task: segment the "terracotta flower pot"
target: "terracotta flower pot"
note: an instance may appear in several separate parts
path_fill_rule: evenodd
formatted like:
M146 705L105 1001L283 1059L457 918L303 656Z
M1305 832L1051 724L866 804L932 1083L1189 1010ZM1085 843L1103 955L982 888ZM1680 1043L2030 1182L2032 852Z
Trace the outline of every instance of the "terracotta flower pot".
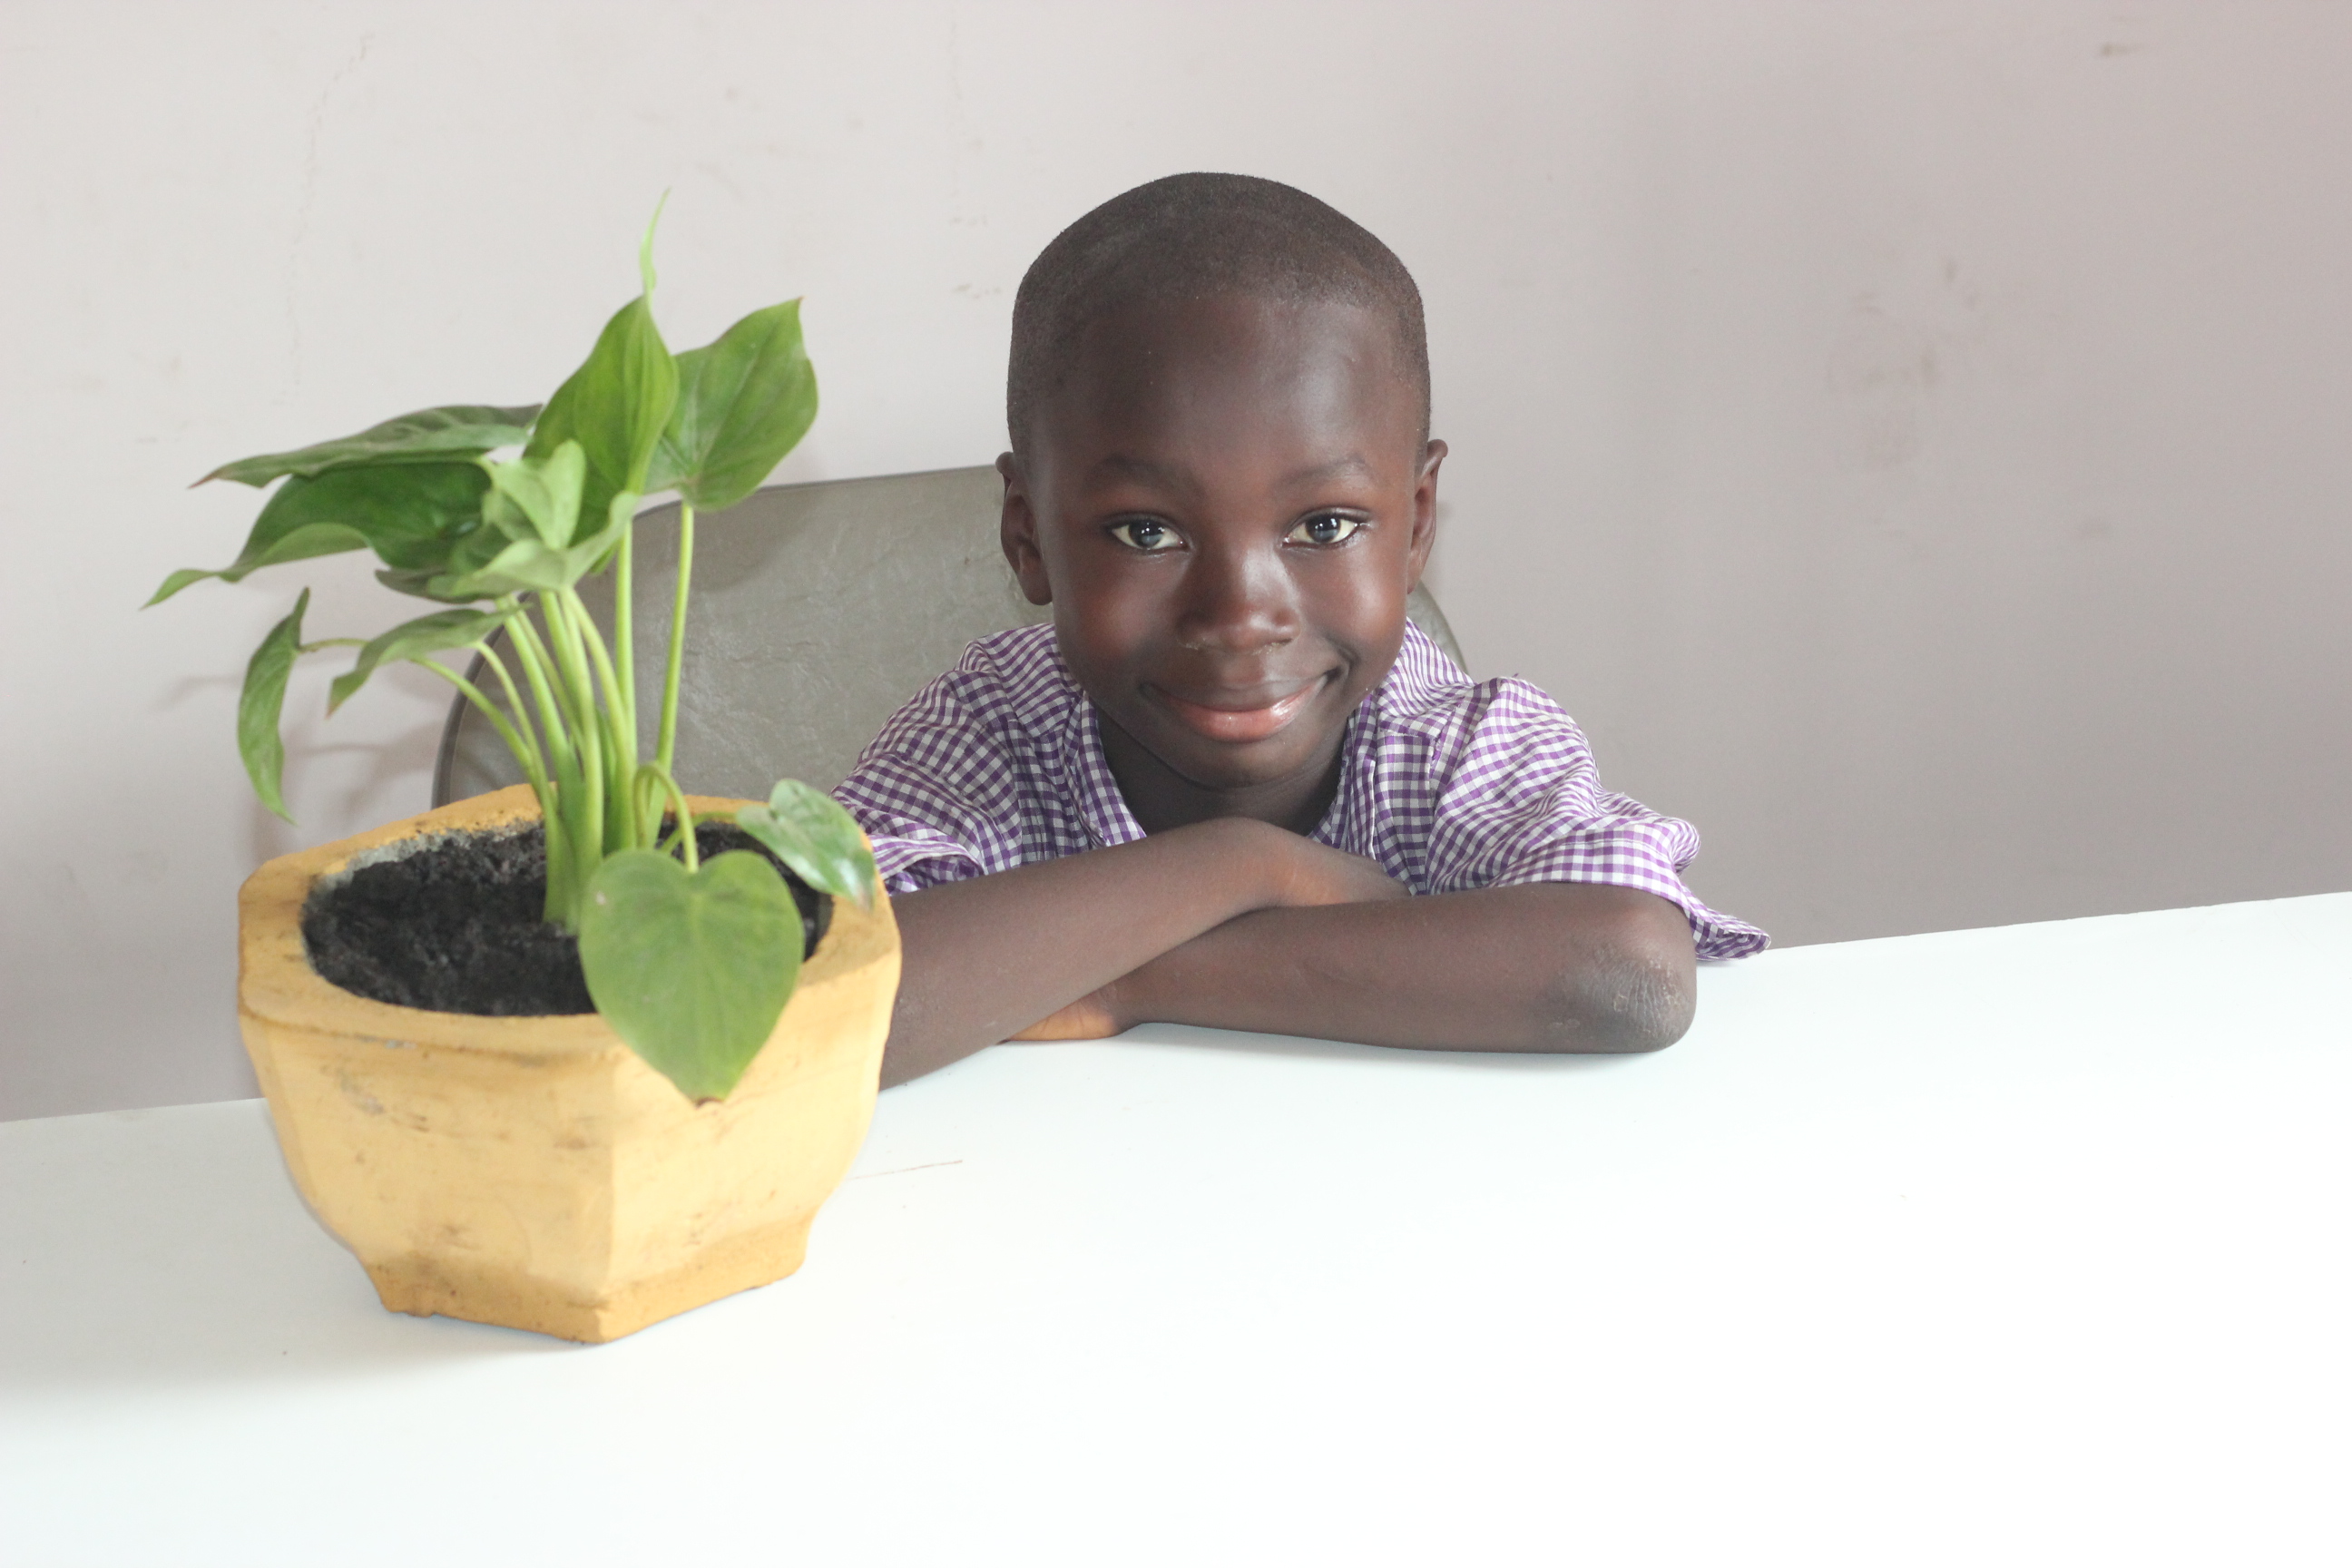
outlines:
M419 835L508 826L538 816L530 791L519 785L263 865L240 891L240 1024L293 1180L321 1222L360 1258L389 1310L501 1324L585 1342L607 1342L687 1309L787 1276L801 1265L813 1216L846 1173L869 1124L899 971L899 938L887 900L868 914L842 900L772 1038L727 1100L698 1107L641 1060L596 1016L488 1017L420 1010L367 1000L320 979L308 962L299 929L300 909L318 879ZM694 798L698 811L741 804Z

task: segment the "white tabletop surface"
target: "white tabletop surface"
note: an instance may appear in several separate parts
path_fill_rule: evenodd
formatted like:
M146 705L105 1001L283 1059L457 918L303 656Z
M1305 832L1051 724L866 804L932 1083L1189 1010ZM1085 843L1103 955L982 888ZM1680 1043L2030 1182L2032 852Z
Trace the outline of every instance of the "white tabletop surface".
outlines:
M0 1560L8 1563L2345 1563L2352 1543L2352 894L1781 951L1703 974L1698 1026L1666 1054L1614 1060L1446 1056L1159 1027L1108 1044L1004 1047L884 1097L858 1170L823 1214L803 1273L599 1348L380 1310L361 1270L299 1206L257 1101L0 1125Z

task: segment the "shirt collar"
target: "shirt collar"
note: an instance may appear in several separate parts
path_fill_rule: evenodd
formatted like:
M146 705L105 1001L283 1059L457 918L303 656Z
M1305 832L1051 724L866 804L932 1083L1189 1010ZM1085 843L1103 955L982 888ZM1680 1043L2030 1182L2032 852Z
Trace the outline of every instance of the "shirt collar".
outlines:
M1369 693L1347 721L1340 748L1340 780L1328 808L1310 836L1315 841L1362 852L1363 829L1378 821L1377 744L1388 700L1392 695L1410 700L1461 674L1419 627L1408 622L1399 658L1381 685ZM1074 803L1093 848L1134 842L1147 837L1116 783L1101 742L1101 716L1060 658L1057 646L1054 655L1071 707L1061 734L1062 773L1066 798Z
M1101 714L1079 689L1063 735L1064 783L1067 796L1075 805L1093 847L1105 847L1139 840L1146 836L1116 783L1101 742Z

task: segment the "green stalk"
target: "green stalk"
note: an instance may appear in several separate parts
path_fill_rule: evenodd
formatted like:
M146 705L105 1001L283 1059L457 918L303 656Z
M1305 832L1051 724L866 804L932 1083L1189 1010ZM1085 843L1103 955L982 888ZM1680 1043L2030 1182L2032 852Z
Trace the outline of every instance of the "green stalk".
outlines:
M614 558L615 609L614 655L620 679L620 718L628 738L627 751L634 756L636 742L636 712L635 696L633 626L633 562L634 523L624 533Z
M541 598L542 608L550 613L550 632L558 656L561 682L570 691L573 707L580 716L580 728L575 738L579 746L583 788L581 797L568 807L570 827L574 834L573 853L581 872L577 892L584 896L585 884L604 858L606 776L606 763L600 715L595 710L593 680L573 616L578 608L576 595L565 590Z
M549 746L561 761L576 765L576 752L561 694L552 688L554 663L552 655L531 621L528 605L508 626L515 634L515 647L540 710L541 726Z
M636 776L641 783L649 776L657 784L672 803L677 824L675 840L681 851L685 867L690 872L698 869L698 848L693 828L695 819L685 793L667 769L657 763L640 763ZM661 847L668 849L671 841L665 841Z
M691 573L695 514L691 503L681 502L675 600L667 658L656 763L666 775L673 770L679 689Z
M505 663L496 652L493 644L487 638L473 646L497 677L505 695L508 711L526 751L510 738L509 742L522 767L538 782L543 783L547 773L546 761L530 721L528 710ZM548 790L540 789L543 814L548 803Z
M420 658L410 660L450 682L489 722L521 764L545 814L549 805L551 792L544 768L534 744L519 732L488 698L463 676L431 658Z
M567 931L577 931L574 917L578 900L569 840L560 809L550 809L550 803L542 802L543 845L547 868L548 897L542 920Z
M567 887L568 858L556 799L537 745L529 736L527 720L520 732L485 695L466 678L429 658L413 660L451 683L492 725L523 768L541 809L550 894L542 917L562 923L559 915L574 902ZM519 717L521 710L511 680L486 643L477 645L495 667Z
M541 592L538 605L547 631L543 644L524 617L517 619L528 631L534 656L544 659L556 704L567 722L565 767L557 795L561 829L550 830L549 919L568 930L576 928L578 903L603 857L604 765L597 719L585 661L569 631L563 598Z
M617 667L617 697L613 721L616 738L614 786L608 801L608 817L618 817L608 824L608 834L632 847L643 847L648 837L625 773L634 766L639 746L635 698L633 572L634 522L624 532L614 556L614 631L613 661Z
M626 700L612 658L596 626L574 590L568 590L567 619L585 650L605 699L598 707L605 752L605 810L603 832L606 853L642 847L647 836L641 834L631 792L635 747L635 733L624 710Z
M551 758L552 796L541 800L548 885L544 919L567 930L574 929L579 899L584 895L585 879L577 864L578 836L567 819L584 792L582 762L565 718L563 695L554 683L555 658L531 621L528 605L508 624L514 636L514 646L539 708L541 727Z

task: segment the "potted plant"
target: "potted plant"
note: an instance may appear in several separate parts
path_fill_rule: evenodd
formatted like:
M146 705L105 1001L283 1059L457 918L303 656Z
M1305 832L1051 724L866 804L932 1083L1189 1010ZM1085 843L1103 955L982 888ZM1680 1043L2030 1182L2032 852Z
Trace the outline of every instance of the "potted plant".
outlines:
M814 1213L846 1172L869 1121L898 976L898 936L863 834L825 795L787 780L763 804L688 796L672 771L696 511L730 506L760 484L812 424L817 397L793 300L752 312L708 346L673 356L655 326L650 226L639 254L643 291L610 320L586 360L541 407L431 407L336 440L227 464L205 478L276 488L230 566L173 573L150 605L196 583L351 550L373 551L385 586L442 605L370 638L305 639L306 588L250 659L238 710L239 751L260 800L285 817L279 722L290 668L300 655L342 647L358 652L331 687L330 712L394 661L430 669L480 709L512 750L529 783L263 865L240 892L240 1023L291 1173L313 1211L364 1263L385 1304L599 1342L798 1268ZM630 585L635 510L659 489L682 498L677 576L660 692L636 691ZM610 636L589 616L576 584L604 570L617 577ZM478 653L488 691L433 655ZM640 754L641 695L653 742Z

